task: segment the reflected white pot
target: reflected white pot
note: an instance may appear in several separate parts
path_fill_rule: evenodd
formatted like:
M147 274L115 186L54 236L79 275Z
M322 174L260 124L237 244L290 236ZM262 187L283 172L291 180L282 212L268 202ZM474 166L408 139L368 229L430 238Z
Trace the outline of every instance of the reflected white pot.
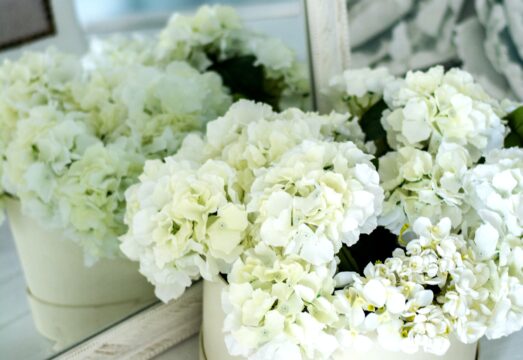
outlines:
M225 281L213 282L204 281L203 292L203 318L202 327L200 335L200 360L233 360L242 358L229 355L224 341L223 326L225 315L221 306L221 294L226 285ZM394 352L383 349L377 343L366 353L351 352L335 358L341 360L345 359L350 360L472 360L476 359L477 353L477 344L464 344L456 340L452 340L450 348L445 355L441 356L420 352L413 354L408 354L401 352Z
M38 222L22 214L19 202L11 201L6 205L10 226L16 245L26 280L28 299L36 328L44 336L56 342L56 347L61 348L80 340L138 310L155 300L153 288L139 272L137 264L125 259L102 259L90 267L85 267L82 249L58 231L50 231L39 226Z

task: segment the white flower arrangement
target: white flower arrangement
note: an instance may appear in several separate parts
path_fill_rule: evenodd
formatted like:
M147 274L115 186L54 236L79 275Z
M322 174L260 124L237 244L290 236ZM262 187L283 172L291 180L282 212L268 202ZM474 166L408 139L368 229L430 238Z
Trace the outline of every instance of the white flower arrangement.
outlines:
M41 53L28 53L16 61L5 61L0 68L0 206L7 197L19 199L23 212L49 227L59 229L83 247L88 262L104 257L122 256L117 238L127 231L123 220L125 208L124 191L136 181L147 159L158 159L174 154L187 134L200 132L208 121L224 114L234 98L264 98L283 108L294 97L304 102L307 96L307 79L291 50L273 39L247 31L231 7L202 7L194 17L174 16L171 22L155 41L137 44L135 40L121 38L116 42L100 43L104 51L94 50L82 58L51 50ZM242 37L242 50L233 50L237 40L232 41L226 58L215 57L214 45L230 43L232 34ZM223 60L234 62L241 58L254 43L272 44L248 52L250 68L224 64ZM256 70L257 78L252 81L252 88L240 88L230 79L248 77L251 68ZM167 47L178 43L189 53L182 56L175 55L176 49ZM217 26L232 26L234 31L215 32ZM205 66L199 66L194 56L206 59ZM189 28L179 25L179 20L186 23ZM205 38L204 34L212 35L212 39ZM191 28L190 36L185 33Z
M191 282L201 276L208 280L215 280L219 273L228 273L233 263L246 250L259 243L281 248L285 255L293 254L315 265L330 263L343 244L353 245L361 232L370 232L375 227L383 196L377 173L370 161L370 156L365 154L350 141L334 142L336 126L342 128L347 117L336 115L322 116L293 109L278 113L273 112L268 105L243 101L234 104L225 115L207 124L207 133L204 138L193 136L187 137L176 155L160 161L147 161L139 183L130 187L126 194L128 206L125 219L130 231L122 238L122 249L129 258L140 261L141 271L156 287L156 296L165 301L178 297ZM194 158L194 148L203 156Z
M278 114L265 105L243 101L234 104L224 116L208 123L205 136L189 136L174 157L148 162L139 182L127 190L128 206L126 216L129 232L121 238L123 251L133 260L140 261L142 273L153 283L163 301L178 297L186 286L199 277L212 281L226 274L228 285L221 298L225 313L224 334L229 353L255 359L334 359L352 351L365 351L375 342L388 350L412 353L419 351L443 355L449 347L451 335L465 343L507 335L523 327L523 276L521 263L523 256L523 149L513 147L522 145L523 107L511 113L482 90L467 73L456 69L445 72L438 66L425 72L409 73L404 80L393 78L384 70L352 70L332 80L332 99L341 111L357 110L355 115L320 115L290 109ZM373 150L375 158L364 151Z

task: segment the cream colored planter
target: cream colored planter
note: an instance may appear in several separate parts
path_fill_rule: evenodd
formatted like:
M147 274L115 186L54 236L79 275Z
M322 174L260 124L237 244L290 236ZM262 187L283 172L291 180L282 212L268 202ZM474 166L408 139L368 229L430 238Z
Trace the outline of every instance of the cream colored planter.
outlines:
M226 282L221 279L217 282L203 281L203 314L202 327L200 335L200 360L224 360L241 359L241 357L231 356L229 354L224 341L224 335L222 331L225 315L222 309L221 302L221 295L222 291L226 286Z
M137 264L125 259L102 259L90 268L85 266L81 248L58 231L50 231L39 226L37 222L21 214L19 202L9 201L7 208L10 225L25 275L29 302L37 330L48 338L56 342L59 348L69 345L90 335L154 301L153 288L139 272Z
M221 293L227 284L223 281L217 282L212 282L204 281L203 298L203 316L202 329L200 335L200 360L227 360L240 359L242 358L229 355L224 340L224 336L222 330L225 316L221 306ZM477 344L466 344L456 341L452 341L451 346L447 353L443 356L438 356L421 352L414 354L387 351L376 344L370 351L363 353L352 352L336 358L336 360L341 360L345 359L350 360L472 360L476 359L477 348Z

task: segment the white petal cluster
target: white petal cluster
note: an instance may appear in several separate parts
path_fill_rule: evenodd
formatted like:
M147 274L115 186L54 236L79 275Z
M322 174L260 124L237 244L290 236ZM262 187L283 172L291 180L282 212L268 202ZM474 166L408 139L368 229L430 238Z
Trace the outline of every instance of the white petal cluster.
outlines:
M252 185L248 199L247 209L256 215L256 234L255 238L271 246L284 248L284 255L295 254L314 265L320 265L330 262L341 247L342 243L350 246L358 241L360 233L370 233L377 225L377 216L380 212L384 194L379 186L378 175L370 161L371 157L360 150L352 143L315 142L306 140L300 145L284 154L280 160L271 166L256 172L256 179Z
M389 82L393 80L387 69L382 67L374 69L366 68L346 70L341 74L334 77L330 80L328 92L334 108L338 111L348 111L355 116L359 117L368 109L382 98L385 86Z
M410 224L417 218L421 216L437 221L444 217L450 218L455 229L463 222L462 209L464 205L463 200L462 178L472 165L472 161L468 152L465 148L454 143L442 143L435 156L426 151L419 150L409 146L388 153L379 158L379 170L381 185L385 192L384 210L379 220L380 225L384 226L394 233L399 234L401 228L406 224Z
M187 17L177 14L171 18L166 28L160 33L158 46L155 51L159 60L170 59L186 59L199 69L206 69L217 61L223 61L235 57L254 58L254 66L262 66L265 76L273 83L269 86L281 89L281 99L278 106L284 108L290 105L302 107L306 105L309 88L307 70L304 64L297 62L295 54L279 39L271 38L246 29L238 14L231 7L223 6L202 6L193 18Z
M329 359L338 346L338 340L330 327L339 320L331 300L335 284L333 278L336 265L333 259L328 263L320 265L314 265L293 254L285 255L271 246L261 243L250 250L235 263L228 277L229 285L222 297L223 306L227 315L224 323L225 341L229 351L233 355L247 356L251 359Z
M468 73L455 68L445 73L441 65L430 69L426 72L409 72L404 79L399 79L389 82L385 87L384 98L390 110L383 113L382 124L387 133L387 141L394 150L405 146L428 149L430 153L436 153L441 142L452 142L465 147L475 161L493 149L501 148L506 130L497 112L498 108L494 100L487 95Z
M475 216L470 216L468 231L472 240L472 246L478 258L484 261L488 277L484 279L486 292L484 299L478 299L477 308L487 320L480 322L485 328L487 337L496 338L507 335L523 327L523 274L522 270L523 260L523 150L512 148L491 152L487 157L485 163L477 166L466 174L464 184L467 196ZM475 273L468 275L473 278L479 276Z
M336 275L338 285L348 285L341 291L336 291L334 303L347 321L340 333L344 340L336 354L367 348L375 338L387 349L411 352L421 349L427 352L443 353L449 345L449 334L454 333L461 342L474 343L484 336L495 338L507 335L523 327L522 305L523 283L521 268L523 229L523 151L519 149L501 149L507 130L502 119L510 108L489 97L466 72L454 69L445 73L441 67L435 67L426 72L411 72L403 79L387 80L384 85L383 98L387 107L382 115L383 132L374 134L387 138L379 160L380 184L385 192L384 211L377 222L399 236L400 247L383 263L368 264L363 275L341 272ZM338 90L349 98L353 89ZM362 96L376 96L371 89ZM376 104L382 98L379 94L375 99Z
M273 105L285 106L294 97L303 102L307 100L308 86L306 73L292 52L277 40L247 31L232 8L219 6L202 8L192 17L174 15L166 29L155 39L117 37L111 40L95 42L89 54L82 58L53 51L26 54L16 62L6 61L0 67L0 198L10 196L21 200L23 211L50 227L60 229L83 247L89 262L99 257L120 255L118 237L124 233L125 190L136 181L146 159L157 159L174 154L189 133L202 131L208 121L223 115L231 104L233 96L250 97L250 94L236 94L228 81L237 79L250 66L258 71L258 85L268 89ZM238 68L236 73L228 78L215 67L232 66L228 62L242 61L249 66ZM192 156L202 153L197 149ZM192 142L198 135L191 135Z
M164 301L180 296L193 280L201 276L210 281L215 280L219 272L228 272L231 264L243 250L241 243L244 239L248 225L247 214L244 206L239 203L238 195L235 190L235 171L223 161L209 160L202 165L192 162L166 158L163 162L159 160L147 161L139 183L132 186L126 191L127 205L125 220L130 229L122 238L121 250L131 259L140 261L140 270L156 288L156 295Z
M270 166L278 160L288 151L306 140L336 140L341 141L352 140L355 132L355 140L358 141L361 130L354 120L348 121L347 116L334 113L327 115L319 115L315 113L307 113L295 108L288 109L280 113L274 112L268 105L246 101L239 101L232 105L225 115L207 124L206 139L199 151L209 157L220 157L239 172L239 184L247 193L256 177L255 170ZM193 142L199 142L198 138L189 138L180 151L186 153L185 146L194 147Z
M0 181L4 176L5 172L4 168L6 159L5 153L16 129L18 119L27 116L32 108L45 105L53 101L54 95L70 100L66 95L70 92L68 84L78 76L81 66L77 58L49 50L45 53L33 54L25 54L17 61L5 60L0 67L0 168ZM0 203L4 193L4 187L0 182ZM69 106L69 101L64 101L65 108ZM0 205L0 214L2 208Z
M450 233L451 227L450 220L446 217L434 226L428 218L419 218L414 222L412 230L407 233L413 239L408 242L405 250L399 248L383 263L370 264L365 268L363 276L353 273L338 273L337 278L347 284L344 289L336 292L335 305L345 321L344 331L352 331L363 337L376 337L380 345L388 350L412 353L420 350L440 355L446 352L450 344L448 337L454 326L436 300L435 288L441 291L452 278L452 273L463 266L463 260L460 252L465 246L465 241L460 237Z

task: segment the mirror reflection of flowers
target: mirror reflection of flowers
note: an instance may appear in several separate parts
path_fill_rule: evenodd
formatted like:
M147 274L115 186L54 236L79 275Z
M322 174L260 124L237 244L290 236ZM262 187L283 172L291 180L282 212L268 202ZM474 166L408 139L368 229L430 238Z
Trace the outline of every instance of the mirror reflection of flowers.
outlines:
M297 62L294 53L277 40L247 30L232 8L217 6L201 8L194 17L175 15L165 29L155 38L140 41L122 37L96 42L89 54L81 58L50 50L43 53L27 53L15 62L5 61L0 67L0 202L8 198L19 199L24 212L48 227L60 229L84 248L88 262L100 257L120 256L118 237L127 231L123 221L125 206L124 191L137 180L146 159L160 158L175 153L186 134L203 130L208 121L224 114L234 98L246 98L266 101L283 108L293 104L301 106L307 99L308 83L304 65ZM249 78L246 83L239 80Z

